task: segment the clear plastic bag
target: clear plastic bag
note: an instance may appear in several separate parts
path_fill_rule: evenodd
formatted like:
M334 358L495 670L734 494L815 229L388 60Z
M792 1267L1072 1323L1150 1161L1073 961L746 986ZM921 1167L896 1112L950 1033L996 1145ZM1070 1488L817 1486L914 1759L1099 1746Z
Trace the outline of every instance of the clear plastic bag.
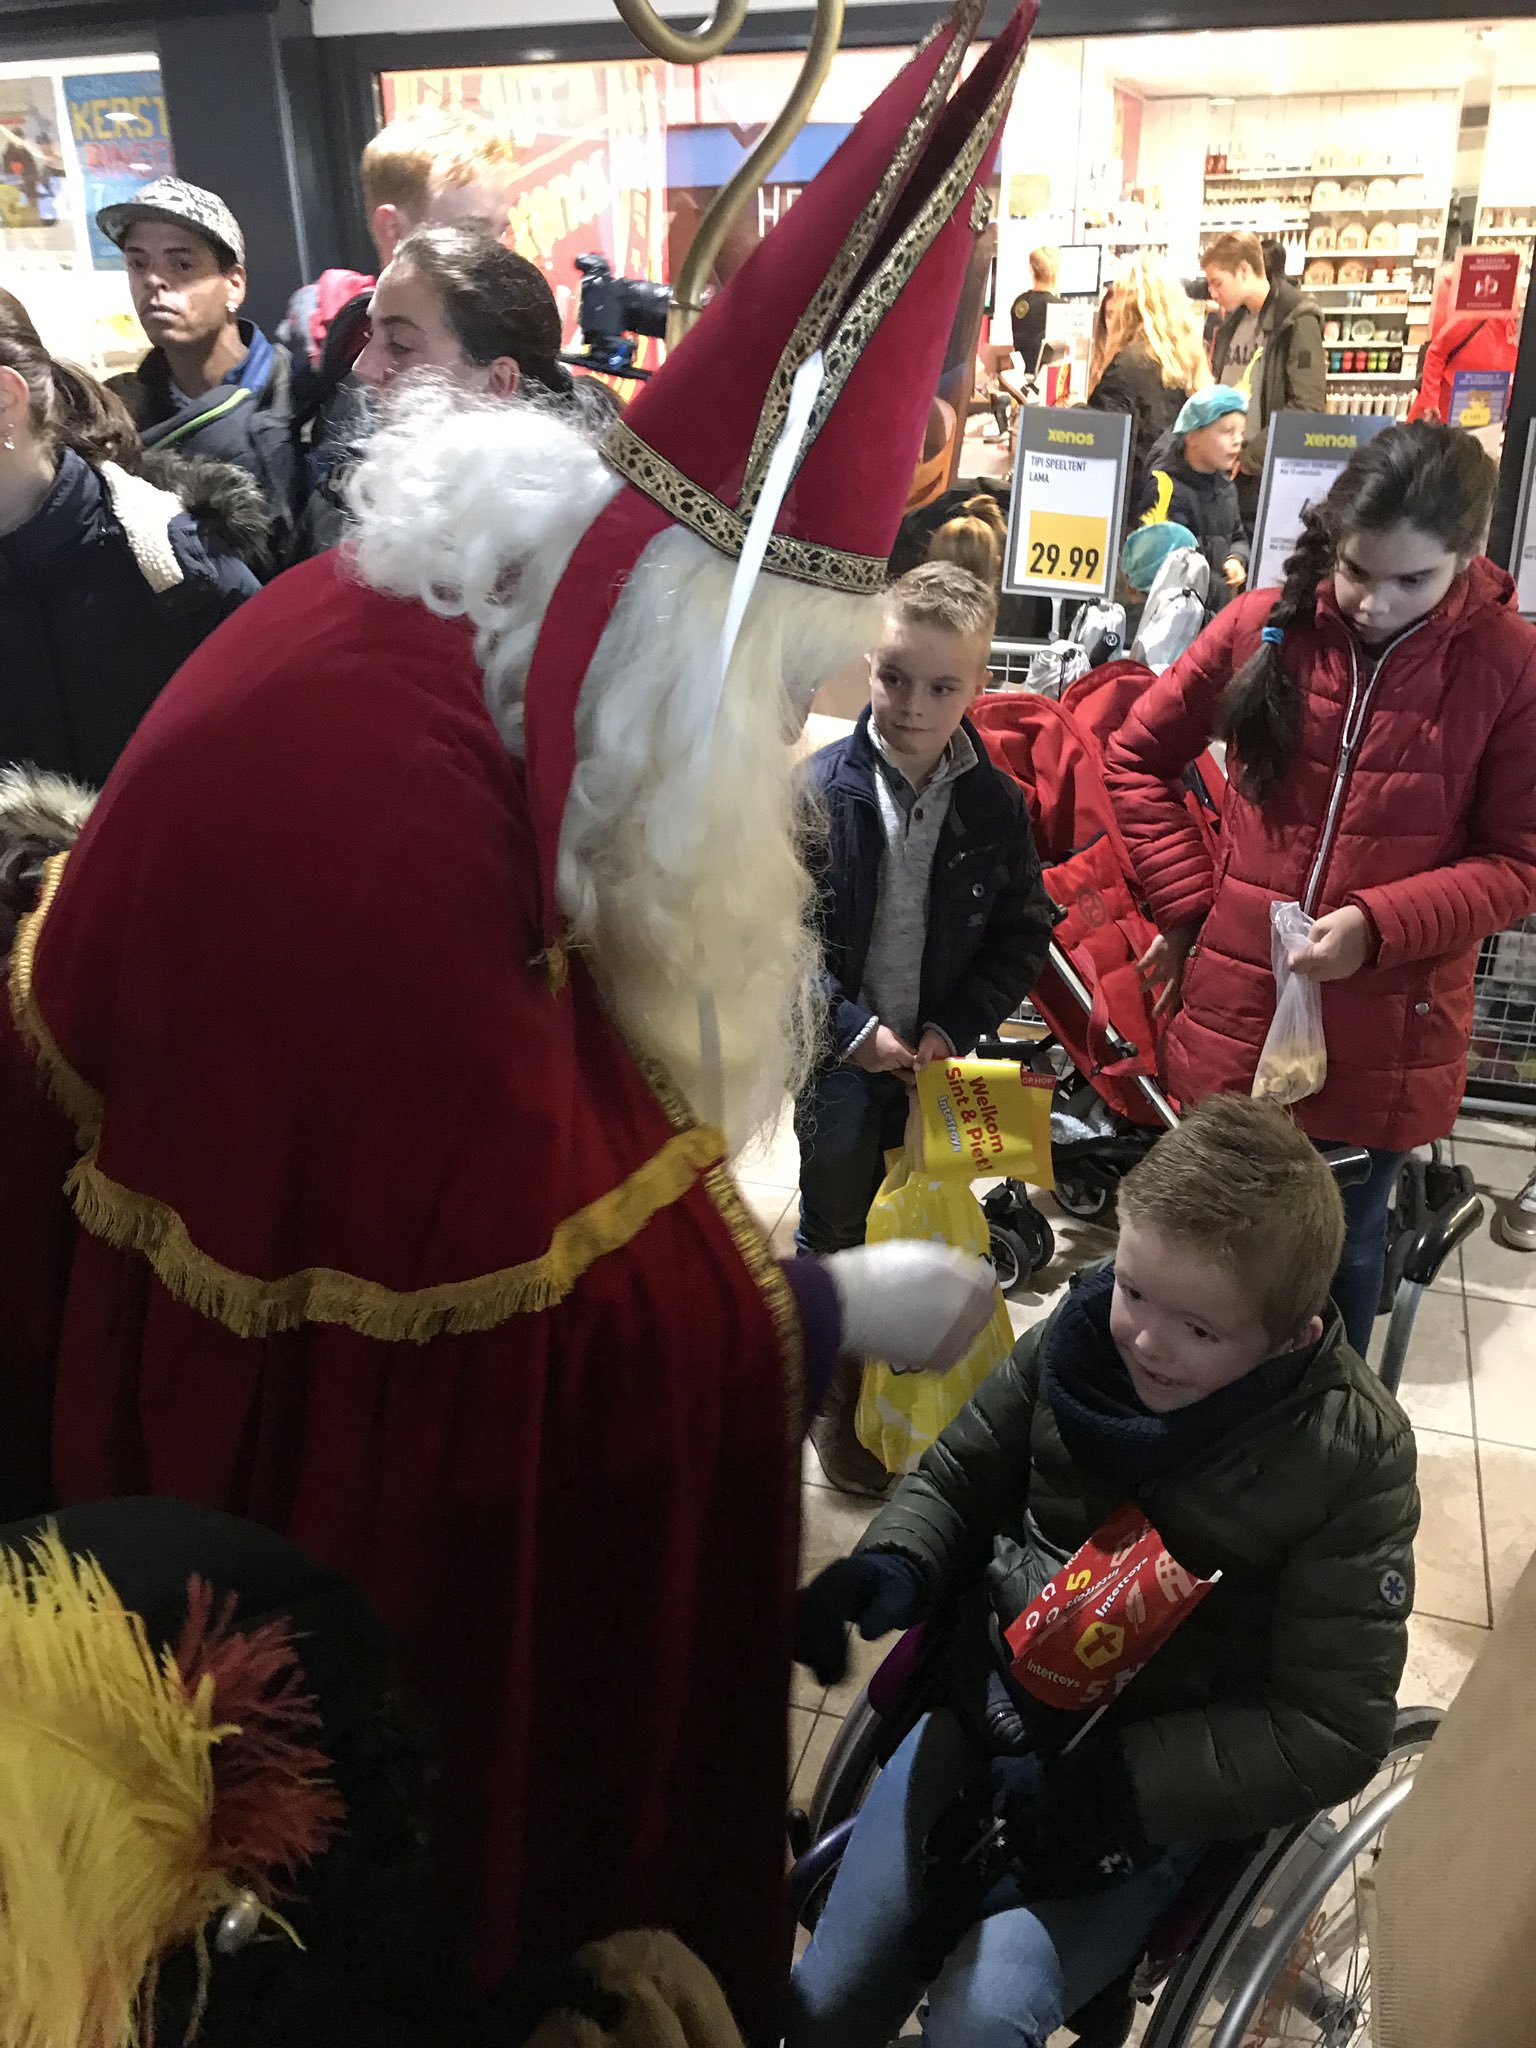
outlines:
M1326 1082L1327 1062L1318 983L1292 970L1293 953L1310 937L1313 921L1295 901L1271 904L1271 947L1277 994L1275 1014L1262 1049L1251 1092L1254 1098L1288 1106L1316 1094Z

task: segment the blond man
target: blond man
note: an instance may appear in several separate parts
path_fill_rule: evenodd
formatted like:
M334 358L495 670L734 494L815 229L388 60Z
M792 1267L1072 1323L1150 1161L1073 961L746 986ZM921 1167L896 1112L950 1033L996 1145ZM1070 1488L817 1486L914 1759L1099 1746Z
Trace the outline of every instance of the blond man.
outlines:
M356 449L369 426L365 392L352 370L368 341L370 309L377 277L333 268L294 295L279 334L295 363L295 431L305 456L307 495L293 552L296 559L322 552L342 540L346 522L345 485ZM419 226L458 226L502 238L506 229L515 156L510 138L478 114L429 112L392 121L368 142L361 155L359 176L372 239L382 273L408 235Z
M364 147L358 171L369 227L381 271L410 232L421 225L457 225L501 237L507 224L510 184L517 160L509 137L477 113L418 113L389 123ZM331 387L345 374L363 345L367 310L376 277L346 269L331 269L294 295L279 334L300 365L306 364Z

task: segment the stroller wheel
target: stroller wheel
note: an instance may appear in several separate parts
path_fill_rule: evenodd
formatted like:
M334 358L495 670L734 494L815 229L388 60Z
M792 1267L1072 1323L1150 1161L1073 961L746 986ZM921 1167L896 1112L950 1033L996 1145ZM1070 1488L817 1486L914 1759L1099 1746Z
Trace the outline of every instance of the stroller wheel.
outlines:
M1029 1269L1031 1274L1039 1272L1054 1259L1056 1248L1055 1236L1046 1216L1027 1201L1019 1221L1020 1232L1024 1239L1029 1256Z
M1023 1238L1014 1230L1001 1224L992 1224L990 1228L989 1256L995 1269L999 1286L1005 1296L1010 1295L1030 1271L1028 1253Z
M1079 1220L1094 1220L1104 1215L1113 1203L1113 1187L1111 1181L1098 1172L1086 1170L1067 1170L1058 1176L1054 1192L1057 1204L1065 1213Z
M1003 1294L1008 1295L1051 1261L1055 1254L1055 1237L1048 1220L1027 1201L1019 1205L1009 1222L989 1221L990 1253Z

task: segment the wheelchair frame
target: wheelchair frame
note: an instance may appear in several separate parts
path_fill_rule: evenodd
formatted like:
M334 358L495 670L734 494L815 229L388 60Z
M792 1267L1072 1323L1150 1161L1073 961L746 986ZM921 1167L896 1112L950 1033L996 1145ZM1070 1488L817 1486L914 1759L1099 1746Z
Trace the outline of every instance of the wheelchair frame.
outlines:
M1374 1778L1340 1827L1327 1810L1304 1823L1273 1831L1255 1846L1230 1889L1171 1958L1157 1962L1151 1947L1126 1988L1126 2001L1154 2003L1141 2048L1241 2048L1250 2023L1285 1970L1330 1891L1364 1854L1374 1854L1391 1815L1411 1788L1407 1769L1376 1791ZM902 1637L847 1714L818 1780L810 1816L811 1847L796 1860L790 1879L791 1895L800 1924L813 1928L872 1779L923 1712L927 1676L943 1650L944 1636L913 1630ZM1381 1770L1414 1763L1431 1741L1442 1715L1432 1708L1400 1709L1394 1739ZM1096 2017L1084 2032L1067 2019L1082 2048L1122 2048L1134 2023L1134 2005L1129 2016L1106 2026ZM1347 1997L1336 2022L1351 2031L1319 2033L1319 2044L1348 2048L1365 2040ZM1231 1985L1220 2019L1197 2042L1192 2035L1210 2001ZM1292 1982L1326 2011L1329 1990L1318 1981L1309 1987L1304 1964Z

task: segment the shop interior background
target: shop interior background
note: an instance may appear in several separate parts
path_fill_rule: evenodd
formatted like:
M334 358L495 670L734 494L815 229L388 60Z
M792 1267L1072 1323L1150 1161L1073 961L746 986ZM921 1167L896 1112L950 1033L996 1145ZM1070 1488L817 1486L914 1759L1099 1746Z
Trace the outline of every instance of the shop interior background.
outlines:
M1027 253L1040 242L1103 244L1105 275L1136 248L1152 246L1193 277L1204 245L1227 225L1277 234L1290 252L1290 273L1317 293L1339 353L1329 361L1341 411L1403 408L1417 383L1434 282L1449 247L1465 240L1536 247L1536 164L1524 138L1536 105L1536 24L1526 21L1447 22L1036 40L1031 47L1001 147L990 342L1008 345L1007 308L1028 282ZM574 337L577 254L599 249L619 271L669 281L700 212L783 101L800 61L788 53L728 55L693 70L646 60L383 71L376 82L380 118L425 105L475 105L510 127L524 157L511 223L514 244L544 266ZM805 130L769 178L723 252L718 277L728 276L755 240L787 207L905 57L902 49L839 52Z
M1203 244L1228 223L1280 234L1331 322L1340 403L1388 406L1415 388L1434 278L1449 246L1464 240L1536 248L1536 161L1525 140L1536 105L1536 22L1488 20L1043 39L1033 43L1002 144L989 341L1007 346L1007 307L1027 282L1027 252L1040 241L1104 244L1105 275L1134 248L1151 245L1193 276ZM670 280L698 213L784 100L799 55L750 53L683 70L648 60L379 71L374 86L379 118L426 104L479 106L510 126L523 157L510 227L514 244L545 267L575 337L577 254L600 249L620 272ZM51 345L103 371L122 367L142 351L118 255L90 226L98 205L174 164L174 147L153 55L0 63L0 271L31 307ZM721 257L721 277L788 206L906 54L895 48L841 51L804 132L774 171ZM316 27L349 29L342 0L325 0Z

